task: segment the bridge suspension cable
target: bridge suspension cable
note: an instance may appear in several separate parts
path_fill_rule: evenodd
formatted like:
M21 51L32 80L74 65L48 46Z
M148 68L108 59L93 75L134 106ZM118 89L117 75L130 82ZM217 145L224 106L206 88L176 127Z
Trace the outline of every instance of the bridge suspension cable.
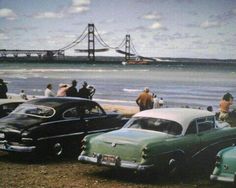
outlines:
M117 47L113 47L109 45L103 40L96 27L95 26L95 30L96 34L95 32L95 37L100 44L104 47L106 47L110 49L116 49L120 48L122 44L125 45L123 44L125 40L125 37L123 40Z
M131 49L134 53L134 54L138 55L138 53L131 39Z
M65 50L69 49L73 47L79 43L83 40L85 39L85 38L88 34L88 33L85 34L86 31L87 31L88 27L87 25L84 30L80 36L78 37L73 41L64 47L59 49L60 50ZM84 33L85 35L84 37L83 37ZM79 39L81 39L82 37L82 40Z

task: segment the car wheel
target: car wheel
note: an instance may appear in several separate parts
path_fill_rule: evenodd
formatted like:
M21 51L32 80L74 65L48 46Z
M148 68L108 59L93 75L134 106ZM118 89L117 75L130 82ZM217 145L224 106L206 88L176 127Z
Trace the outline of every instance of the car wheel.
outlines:
M53 152L55 156L61 156L63 152L63 148L61 143L55 143L53 146Z

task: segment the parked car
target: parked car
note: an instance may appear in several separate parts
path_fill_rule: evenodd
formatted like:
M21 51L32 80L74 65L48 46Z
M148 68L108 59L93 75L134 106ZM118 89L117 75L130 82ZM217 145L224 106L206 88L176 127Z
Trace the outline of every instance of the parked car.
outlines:
M235 146L231 146L221 150L222 151L219 151L216 157L216 160L215 167L211 176L210 177L211 180L216 180L226 182L236 183L236 148Z
M181 108L162 108L143 111L136 114L126 123L122 129L103 134L98 134L87 136L83 139L83 150L78 158L79 161L109 166L133 169L137 170L158 169L170 172L175 172L183 167L186 163L194 161L193 159L199 159L202 155L207 154L207 160L214 160L214 155L222 148L230 145L236 141L236 128L231 128L228 123L216 121L213 113L208 111L195 109ZM213 153L211 159L209 152Z
M84 136L92 133L105 132L121 128L124 124L120 114L112 112L107 114L100 105L94 101L80 98L71 98L67 97L55 98L44 98L31 100L19 106L10 114L6 117L0 120L0 150L10 152L31 152L36 151L53 153L58 156L69 150L71 151L80 149L79 145Z
M7 99L0 99L0 118L1 118L8 115L11 112L20 104L23 104L21 103L25 102L25 100L21 100Z

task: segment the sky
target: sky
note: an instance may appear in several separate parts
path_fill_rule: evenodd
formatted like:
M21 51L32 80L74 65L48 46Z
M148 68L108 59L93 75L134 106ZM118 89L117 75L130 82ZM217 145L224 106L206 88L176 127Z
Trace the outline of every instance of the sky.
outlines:
M132 49L134 48L137 55L152 57L199 58L236 59L236 0L0 0L0 49L40 50L44 49L49 50L57 50L71 43L83 33L89 23L95 24L97 32L104 42L111 48L108 52L95 53L101 55L115 56L120 55L113 49L119 46L128 33L131 37ZM85 53L75 52L75 49L87 49L88 43L87 37L73 48L65 51L65 55L88 55ZM96 49L104 48L99 42L95 40ZM125 50L124 46L121 50Z

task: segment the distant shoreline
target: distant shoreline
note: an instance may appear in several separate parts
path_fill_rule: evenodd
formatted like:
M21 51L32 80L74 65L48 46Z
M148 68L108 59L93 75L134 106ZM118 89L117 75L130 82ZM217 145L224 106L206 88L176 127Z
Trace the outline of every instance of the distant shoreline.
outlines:
M108 56L97 56L95 61L92 61L88 60L87 56L67 56L61 57L43 58L39 58L34 56L34 57L0 57L0 63L53 63L63 63L67 64L71 63L86 64L121 64L123 60L125 62L124 57L116 56L112 57ZM190 58L176 58L162 57L160 58L155 58L158 60L154 61L148 61L147 65L163 64L164 65L236 65L236 59L212 59Z

